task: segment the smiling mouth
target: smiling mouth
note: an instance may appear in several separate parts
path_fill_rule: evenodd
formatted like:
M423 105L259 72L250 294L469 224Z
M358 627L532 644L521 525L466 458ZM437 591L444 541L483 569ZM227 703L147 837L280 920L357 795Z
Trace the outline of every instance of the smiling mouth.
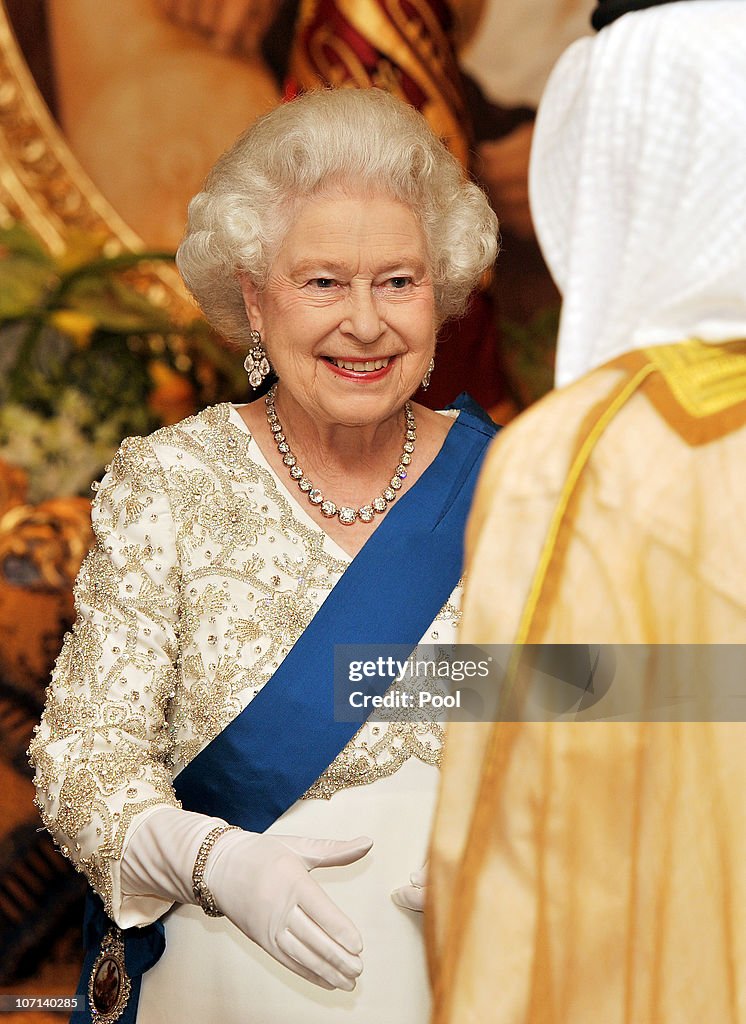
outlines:
M337 367L356 372L369 372L382 369L388 366L390 361L390 357L379 359L363 361L357 361L337 359L330 357L323 357L329 362Z

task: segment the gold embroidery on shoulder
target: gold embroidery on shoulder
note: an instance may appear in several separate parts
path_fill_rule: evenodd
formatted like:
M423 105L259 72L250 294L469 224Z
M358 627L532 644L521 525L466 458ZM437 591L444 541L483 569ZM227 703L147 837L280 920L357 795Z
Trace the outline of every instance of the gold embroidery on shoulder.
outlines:
M645 349L645 354L661 373L680 405L690 416L700 418L715 415L737 403L746 400L746 341L723 344L706 343L695 339L681 344L655 346Z

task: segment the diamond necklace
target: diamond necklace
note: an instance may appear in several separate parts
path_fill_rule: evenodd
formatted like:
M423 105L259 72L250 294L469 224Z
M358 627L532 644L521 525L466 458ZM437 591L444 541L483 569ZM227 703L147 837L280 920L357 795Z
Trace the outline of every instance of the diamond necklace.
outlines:
M323 494L304 473L286 438L275 408L275 397L277 384L274 384L265 397L267 419L278 450L293 479L312 505L319 507L322 514L330 519L336 516L343 525L350 526L358 519L364 523L371 523L376 513L383 514L395 499L408 472L407 468L411 463L416 441L416 421L410 402L405 403L406 430L402 453L388 486L371 502L356 509L349 506L338 507L334 502L325 498Z

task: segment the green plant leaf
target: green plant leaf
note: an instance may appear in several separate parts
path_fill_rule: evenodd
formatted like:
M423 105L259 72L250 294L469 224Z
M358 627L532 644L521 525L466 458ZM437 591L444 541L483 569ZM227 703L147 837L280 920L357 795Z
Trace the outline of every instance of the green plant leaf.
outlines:
M9 227L0 229L0 253L3 249L12 254L25 256L31 261L44 265L51 270L55 267L54 261L33 233L21 223L15 222Z
M132 288L115 278L107 276L86 277L82 276L73 282L65 292L63 306L85 313L93 318L101 329L119 334L160 332L169 330L170 320L166 313Z
M559 308L553 306L539 310L526 324L502 318L500 325L504 340L502 351L503 361L510 388L521 408L526 408L552 389L553 383L554 361L559 320Z
M24 255L12 255L0 260L0 320L5 321L15 319L33 314L47 292L51 279L52 268L50 264L43 263Z

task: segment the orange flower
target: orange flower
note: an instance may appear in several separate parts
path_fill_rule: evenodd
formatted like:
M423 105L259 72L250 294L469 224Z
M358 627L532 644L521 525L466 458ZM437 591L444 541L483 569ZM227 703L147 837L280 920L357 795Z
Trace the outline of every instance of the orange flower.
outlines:
M95 318L85 313L68 309L60 309L52 312L49 316L49 322L55 327L72 338L79 349L86 349L97 326Z
M175 423L194 412L196 397L191 382L185 377L177 373L163 361L157 360L150 363L148 368L151 379L155 386L148 399L149 407L165 426Z

